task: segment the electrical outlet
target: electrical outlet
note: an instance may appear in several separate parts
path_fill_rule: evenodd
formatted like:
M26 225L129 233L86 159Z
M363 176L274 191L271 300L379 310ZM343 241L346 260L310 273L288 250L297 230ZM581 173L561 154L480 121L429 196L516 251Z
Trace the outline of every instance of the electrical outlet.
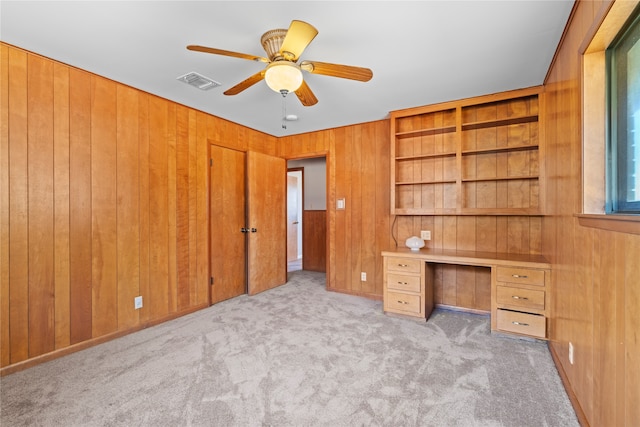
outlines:
M421 230L421 239L426 240L431 240L431 232L427 230Z
M143 301L142 296L138 296L134 298L134 307L136 310L142 308L143 306Z
M574 348L572 343L570 341L569 343L569 353L568 355L570 364L574 365Z
M361 281L365 281L367 280L366 276L366 272L361 272Z

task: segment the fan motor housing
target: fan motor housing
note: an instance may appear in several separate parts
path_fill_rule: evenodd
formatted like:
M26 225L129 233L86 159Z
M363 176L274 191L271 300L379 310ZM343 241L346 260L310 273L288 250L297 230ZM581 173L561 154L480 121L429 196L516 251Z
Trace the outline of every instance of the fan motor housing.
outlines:
M273 61L281 56L279 52L288 30L284 29L276 29L265 32L261 38L261 43L270 60Z

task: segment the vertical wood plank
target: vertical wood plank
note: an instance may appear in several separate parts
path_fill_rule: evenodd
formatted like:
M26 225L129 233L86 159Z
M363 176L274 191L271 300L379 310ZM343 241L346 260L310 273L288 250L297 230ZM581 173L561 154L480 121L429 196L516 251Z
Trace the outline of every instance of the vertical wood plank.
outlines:
M349 290L355 288L359 288L359 275L357 285L353 284L352 264L354 263L354 248L352 247L353 229L353 225L352 218L354 218L353 207L356 202L353 179L353 151L352 147L354 139L354 131L352 127L345 129L343 141L344 148L343 152L344 156L345 179L342 186L343 195L345 198L344 222L345 226L345 245L343 254L344 258L344 280L343 278L344 289Z
M116 161L117 231L117 330L123 330L137 325L139 321L139 313L134 307L134 298L140 295L140 221L139 148L138 91L119 84L116 89L117 100L116 123L116 140L117 156Z
M363 124L361 134L361 157L362 161L361 174L362 183L361 194L361 220L359 226L361 230L361 272L367 273L367 280L362 283L362 292L369 293L374 293L376 288L375 273L376 254L375 251L375 237L376 187L375 165L376 145L374 138L375 132L372 124Z
M458 236L457 235L457 223L458 217L452 216L444 216L443 219L442 229L443 239L443 249L456 249Z
M303 261L304 270L326 272L326 220L327 210L304 210L303 213Z
M475 292L474 296L475 300L475 304L474 308L480 310L490 311L491 307L491 269L484 267L475 267Z
M640 424L640 405L636 404L640 401L640 311L638 307L640 303L640 288L639 284L640 270L640 264L638 260L640 252L640 235L627 235L625 245L625 263L626 267L625 278L624 310L625 316L625 341L626 345L625 354L625 387L624 394L626 402L625 425L631 426Z
M10 364L10 307L9 257L9 190L10 186L9 175L9 80L9 48L0 43L0 344L0 368Z
M70 345L70 212L70 185L69 181L70 161L70 129L69 116L70 112L69 83L69 67L54 62L54 156L54 228L55 294L55 349L66 347Z
M375 215L376 247L375 252L376 256L375 287L374 293L381 296L383 292L383 262L380 255L382 251L390 249L391 245L390 230L391 222L389 201L390 199L390 189L388 184L390 179L389 163L390 159L389 154L390 153L388 140L389 130L388 121L380 121L375 126L375 147L376 153L375 157L376 163L375 195L376 201Z
M168 264L168 311L171 313L176 312L177 308L177 245L177 187L176 176L177 172L176 153L176 104L172 103L168 103L167 119L167 177L168 187L167 191L168 201Z
M334 202L332 205L328 206L329 210L335 211L335 230L328 230L332 235L335 251L335 262L334 270L335 280L332 286L338 289L344 289L348 288L348 283L346 273L346 256L348 252L346 235L348 227L347 222L347 210L337 210ZM346 198L348 204L350 203L346 193L347 188L346 184L347 180L347 169L345 160L346 156L346 132L344 127L336 130L335 137L333 163L335 164L335 198Z
M618 233L612 233L615 243L615 257L613 269L615 274L614 280L615 288L615 326L616 348L615 356L616 382L615 400L606 402L615 406L615 425L624 425L626 420L626 411L629 404L633 405L637 403L626 399L626 394L627 383L626 348L625 340L627 333L625 322L626 315L625 310L626 277L627 259L626 251L627 247L625 240L626 236Z
M209 169L208 156L209 145L207 141L207 115L199 113L197 115L197 137L196 154L197 164L196 172L197 176L195 189L197 196L196 224L197 228L197 303L203 303L209 300L209 278L210 274L209 265L209 239L208 220L209 212L208 208L209 200L208 188L209 176Z
M34 55L28 55L28 216L29 262L29 357L33 357L52 351L55 347L55 331L54 296L55 292L54 273L54 211L53 134L53 62Z
M467 216L459 216L456 223L457 228L456 237L456 249L461 250L476 250L476 221L475 217Z
M474 267L470 266L456 266L456 306L470 308L475 308L475 294L476 280Z
M111 81L93 76L91 88L91 189L92 239L92 337L102 336L117 330L117 214L116 183L116 85Z
M442 265L442 300L443 304L448 305L455 306L458 300L457 295L457 269L455 265Z
M496 217L490 216L484 216L480 217L476 217L476 251L497 252L497 224Z
M176 227L176 257L177 303L176 307L178 311L188 308L190 303L189 262L190 255L189 248L190 231L189 226L189 201L190 197L189 186L189 109L179 106L176 111Z
M188 224L189 233L188 242L189 263L188 268L189 274L188 278L189 282L189 304L195 304L198 300L197 263L198 258L197 251L197 235L198 231L197 222L197 138L197 123L195 110L189 109L188 123L189 127L188 134ZM208 295L207 300L199 302L208 302Z
M144 93L138 93L138 136L139 158L139 264L139 293L143 298L143 306L139 311L139 323L145 323L151 316L150 304L151 291L150 262L150 180L149 182L150 175L149 166L150 162L149 147L149 126L150 122L149 111L149 95Z
M29 300L28 288L29 284L28 203L28 136L27 115L28 110L27 89L28 85L27 72L27 55L23 52L13 49L9 51L9 96L9 220L9 306L10 362L14 363L26 360L29 356L29 312L28 308Z
M353 128L352 138L348 147L351 154L351 186L350 229L353 230L350 243L351 261L350 267L351 271L351 291L362 292L361 270L362 272L362 229L361 224L363 209L363 181L361 172L362 168L362 126L358 125Z
M168 174L167 167L168 163L167 124L167 102L152 95L149 99L149 201L150 221L149 225L150 259L149 271L150 283L149 305L151 318L158 318L167 314L169 309L169 258L168 247L169 243L168 194Z
M92 274L92 267L91 176L91 78L89 74L70 68L70 162L69 166L70 200L70 208L69 221L74 226L70 228L70 246L69 250L70 262L70 311L71 315L70 326L70 343L73 344L87 340L92 337L92 298L91 294Z
M336 222L337 213L335 208L336 204L336 197L337 177L335 157L336 149L336 132L332 130L328 132L328 152L326 161L327 169L327 212L328 218L327 240L328 256L327 286L331 288L336 286L336 276L335 272L337 264L336 254L337 254L336 236L337 220Z
M617 347L616 326L616 292L618 287L616 283L615 259L617 258L615 239L603 238L604 233L600 232L598 242L598 255L594 261L594 271L597 275L594 285L594 291L597 295L594 306L594 316L601 321L594 323L594 348L595 352L594 365L595 372L594 377L594 402L602 402L605 396L612 396L612 402L624 399L620 396L616 396L616 367L617 363L616 356ZM609 420L616 420L615 405L611 404L598 404L599 410L594 413L594 425L604 425Z

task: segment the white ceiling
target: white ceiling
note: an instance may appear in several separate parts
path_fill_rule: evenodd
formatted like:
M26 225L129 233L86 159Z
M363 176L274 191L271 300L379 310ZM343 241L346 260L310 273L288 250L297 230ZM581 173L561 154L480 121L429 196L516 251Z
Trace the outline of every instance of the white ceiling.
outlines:
M0 6L0 39L5 42L277 137L384 119L390 111L542 84L573 5L573 0L448 1L52 1L1 1ZM319 33L302 55L304 59L372 68L373 78L367 83L305 73L305 79L319 100L315 106L303 107L294 95L286 98L287 114L296 114L300 119L282 128L282 97L261 82L234 96L225 96L222 92L263 68L265 64L237 58L188 51L185 45L196 44L260 56L267 56L259 43L261 35L268 30L288 27L293 19L306 21L316 27ZM203 92L175 79L193 70L222 83L221 87Z

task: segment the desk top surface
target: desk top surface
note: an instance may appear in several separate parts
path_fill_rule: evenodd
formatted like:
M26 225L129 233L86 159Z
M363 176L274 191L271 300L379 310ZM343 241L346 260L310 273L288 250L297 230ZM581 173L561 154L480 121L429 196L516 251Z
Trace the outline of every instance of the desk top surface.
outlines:
M486 266L498 265L503 266L526 266L536 268L550 269L551 267L548 261L542 255L520 254L513 254L489 252L469 251L423 248L415 252L407 248L397 248L396 250L390 251L383 251L381 256L399 256L407 258L416 258L434 262L469 265Z

